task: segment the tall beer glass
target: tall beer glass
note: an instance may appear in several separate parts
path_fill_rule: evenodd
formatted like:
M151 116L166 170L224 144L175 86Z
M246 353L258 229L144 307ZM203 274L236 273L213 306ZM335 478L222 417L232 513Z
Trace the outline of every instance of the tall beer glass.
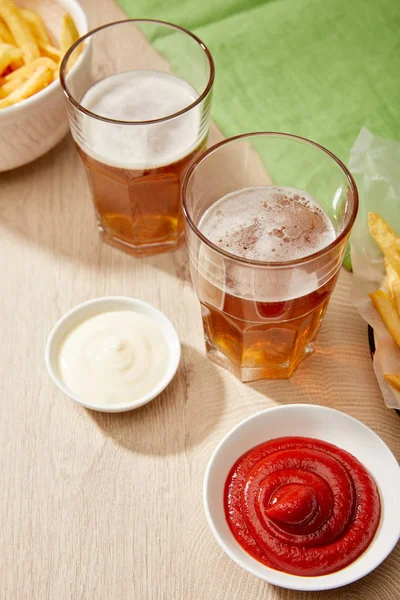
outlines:
M66 96L68 113L72 134L85 167L90 185L100 233L104 241L135 255L151 254L173 249L183 241L184 229L180 200L180 188L183 175L191 161L205 149L209 126L214 69L213 60L206 46L193 34L175 25L153 20L128 20L105 25L85 35L70 48L62 62L60 79ZM85 61L89 69L73 69L76 60ZM168 47L171 64L162 57L163 49Z
M221 142L196 159L185 176L182 195L192 279L201 304L206 350L210 359L232 371L243 381L267 378L288 378L305 357L310 354L338 276L348 238L357 213L358 197L355 183L349 171L332 153L315 143L292 135L276 133L254 133L240 136Z

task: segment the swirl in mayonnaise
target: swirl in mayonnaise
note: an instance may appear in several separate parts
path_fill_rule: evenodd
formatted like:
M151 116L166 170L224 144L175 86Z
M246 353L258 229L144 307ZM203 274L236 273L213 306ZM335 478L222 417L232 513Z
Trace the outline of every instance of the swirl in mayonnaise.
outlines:
M158 324L150 318L132 311L115 311L100 314L86 320L80 324L69 333L61 347L59 357L59 367L62 379L68 388L83 401L104 405L129 403L138 399L150 392L159 384L167 371L169 358L168 345Z

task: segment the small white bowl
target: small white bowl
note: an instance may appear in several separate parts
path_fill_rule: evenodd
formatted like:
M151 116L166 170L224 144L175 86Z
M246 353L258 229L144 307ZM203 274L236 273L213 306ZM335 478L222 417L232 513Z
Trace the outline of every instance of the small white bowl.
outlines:
M380 437L359 421L341 412L321 406L301 404L283 406L265 410L245 420L229 432L214 451L206 470L204 482L204 504L207 520L214 536L227 555L241 567L257 577L275 585L289 589L308 591L326 590L350 584L371 572L385 559L395 546L400 536L400 468L393 454ZM232 466L241 455L255 446L267 440L285 436L301 436L318 438L336 445L354 455L372 474L379 488L382 507L381 520L376 534L370 546L358 559L344 569L327 575L311 577L294 576L265 566L247 553L238 543L231 532L225 517L223 498L225 482Z
M8 171L33 161L51 149L64 138L69 129L63 92L58 78L44 89L17 104L0 110L0 172ZM66 12L70 13L81 36L88 32L88 25L85 13L77 0L17 0L17 6L31 8L40 14L45 22L53 38L59 40L61 29L61 23L62 15ZM74 67L74 71L84 77L90 65L83 52Z
M166 388L173 378L179 365L181 349L178 335L172 324L166 316L152 305L137 299L126 297L103 297L88 301L75 307L65 314L55 325L49 336L45 353L46 364L51 377L58 387L68 396L86 408L102 412L125 412L139 407L149 402L157 396ZM79 324L88 319L101 313L122 310L133 311L149 318L156 322L163 334L167 343L169 351L169 362L167 370L162 380L156 385L152 391L133 402L109 405L98 405L86 402L74 394L64 383L60 374L58 361L60 348L67 335Z

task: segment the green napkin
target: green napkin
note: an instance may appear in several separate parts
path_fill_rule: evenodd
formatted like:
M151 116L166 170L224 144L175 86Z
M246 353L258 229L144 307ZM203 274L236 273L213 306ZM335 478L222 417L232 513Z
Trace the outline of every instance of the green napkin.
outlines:
M364 124L378 136L400 139L399 95L400 54L398 47L400 24L400 0L168 0L117 0L128 16L154 18L170 21L193 30L209 47L216 63L216 76L212 114L213 119L226 136L257 130L285 131L307 137L324 145L346 162L352 145ZM181 57L173 34L152 42L169 61L178 74L181 61L191 57Z

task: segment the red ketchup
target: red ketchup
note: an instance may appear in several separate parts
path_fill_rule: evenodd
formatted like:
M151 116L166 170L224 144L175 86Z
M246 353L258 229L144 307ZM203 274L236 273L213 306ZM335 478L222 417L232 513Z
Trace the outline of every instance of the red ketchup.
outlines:
M271 440L255 447L240 457L231 470L226 482L224 498L226 519L237 542L252 556L265 565L294 575L317 576L335 572L350 564L365 551L373 539L379 523L381 508L379 495L375 481L362 464L349 453L331 444L317 439L298 437L285 437Z

